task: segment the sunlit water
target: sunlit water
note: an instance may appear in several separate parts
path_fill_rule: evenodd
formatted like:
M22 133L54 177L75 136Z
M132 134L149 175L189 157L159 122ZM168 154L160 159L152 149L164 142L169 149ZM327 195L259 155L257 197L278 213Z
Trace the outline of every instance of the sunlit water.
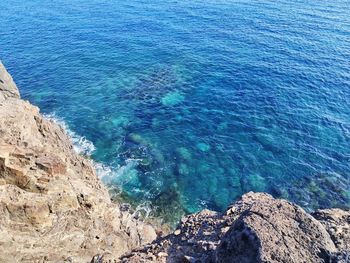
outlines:
M80 143L82 153L92 153L92 157L98 164L99 173L106 184L120 187L130 201L149 202L171 218L206 207L220 211L246 191L263 191L294 201L308 209L323 207L350 207L350 1L305 0L295 1L239 0L176 1L132 0L127 1L7 0L0 2L0 56L19 86L23 97L38 105L44 113L64 121L69 127L76 143ZM76 134L86 137L82 141Z

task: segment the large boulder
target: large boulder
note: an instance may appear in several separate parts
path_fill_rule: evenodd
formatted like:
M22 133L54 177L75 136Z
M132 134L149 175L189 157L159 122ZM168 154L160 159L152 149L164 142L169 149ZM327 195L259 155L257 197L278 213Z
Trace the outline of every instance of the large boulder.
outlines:
M332 254L336 252L335 246L325 228L317 220L307 213L301 208L287 201L276 199L269 195L260 193L256 194L252 193L248 193L229 210L233 216L237 217L228 231L222 239L215 253L215 258L217 262L240 262L244 263L253 262L296 262L329 262Z
M267 193L250 193L246 194L239 200L229 207L225 213L221 214L205 210L182 219L177 229L172 234L123 255L120 259L123 262L213 262L251 263L266 262L272 263L283 262L288 263L311 262L315 263L338 262L346 263L346 258L350 253L345 249L348 243L348 212L341 210L331 215L328 211L318 211L317 216L321 221L317 220L301 208L285 200L276 199ZM327 229L337 229L344 234L337 234L337 230L330 235Z

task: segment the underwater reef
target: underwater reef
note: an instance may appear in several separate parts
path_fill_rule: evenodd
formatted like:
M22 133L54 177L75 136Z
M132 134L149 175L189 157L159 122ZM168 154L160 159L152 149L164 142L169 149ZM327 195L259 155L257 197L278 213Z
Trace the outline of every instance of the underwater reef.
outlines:
M350 256L350 211L338 209L318 210L310 214L291 202L281 199L276 199L265 193L246 193L223 212L217 212L206 210L183 217L174 231L164 230L164 226L146 220L137 213L132 213L122 201L111 201L111 196L96 174L95 167L92 160L81 155L75 151L70 138L64 129L53 121L42 116L39 109L28 102L21 99L16 85L4 66L0 63L0 262L196 262L237 262L241 263L260 262L349 262ZM159 204L175 205L176 191L158 195ZM173 104L182 100L181 94L173 93L164 97L163 104ZM184 147L177 152L184 159L192 158ZM201 143L198 148L204 151L210 151L210 147ZM129 139L140 143L141 138L134 134ZM186 173L186 166L181 166L178 171ZM144 166L150 165L145 161Z

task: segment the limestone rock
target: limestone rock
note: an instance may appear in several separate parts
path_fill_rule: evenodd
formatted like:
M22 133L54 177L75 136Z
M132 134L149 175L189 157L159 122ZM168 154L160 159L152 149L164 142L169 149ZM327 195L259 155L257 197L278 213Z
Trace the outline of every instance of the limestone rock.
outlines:
M340 251L349 252L349 258L350 256L350 210L347 211L339 209L326 209L324 210L318 210L312 214L315 218L323 224L330 235L333 241L336 246Z
M110 253L117 257L131 249L151 241L156 237L155 230L150 226L134 218L127 212L120 211L119 205L111 202L107 190L101 183L97 177L91 162L74 152L70 139L62 128L53 122L46 119L41 115L38 108L25 101L21 100L16 86L11 77L0 62L0 252L0 262L90 262L93 256L100 253Z
M16 85L11 76L7 71L3 64L2 64L0 60L0 101L9 97L19 98L20 97L19 92Z
M52 156L42 156L38 158L37 158L35 162L38 167L46 172L52 176L55 175L61 174L65 174L66 172L66 167L62 160L58 157L54 155L50 155Z

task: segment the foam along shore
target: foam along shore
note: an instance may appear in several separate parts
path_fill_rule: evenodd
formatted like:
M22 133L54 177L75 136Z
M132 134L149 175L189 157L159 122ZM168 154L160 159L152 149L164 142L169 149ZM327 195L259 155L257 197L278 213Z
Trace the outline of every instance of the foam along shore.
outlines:
M350 257L350 212L338 209L319 210L311 214L306 213L303 209L285 200L275 199L266 193L248 193L228 208L224 214L206 210L183 218L174 232L166 237L156 232L155 227L143 222L111 201L107 190L97 177L91 161L78 154L74 149L70 138L62 127L53 121L42 116L38 108L21 99L16 84L0 62L0 262L172 262L325 262L347 262Z
M121 211L118 204L112 203L107 190L97 177L91 161L77 154L72 144L71 139L60 126L53 121L45 118L41 115L38 108L21 99L17 87L3 65L0 63L0 252L0 262L60 262L65 260L69 262L89 262L93 256L99 253L111 253L117 257L130 250L155 239L156 235L155 230L151 226L133 218L128 212Z

